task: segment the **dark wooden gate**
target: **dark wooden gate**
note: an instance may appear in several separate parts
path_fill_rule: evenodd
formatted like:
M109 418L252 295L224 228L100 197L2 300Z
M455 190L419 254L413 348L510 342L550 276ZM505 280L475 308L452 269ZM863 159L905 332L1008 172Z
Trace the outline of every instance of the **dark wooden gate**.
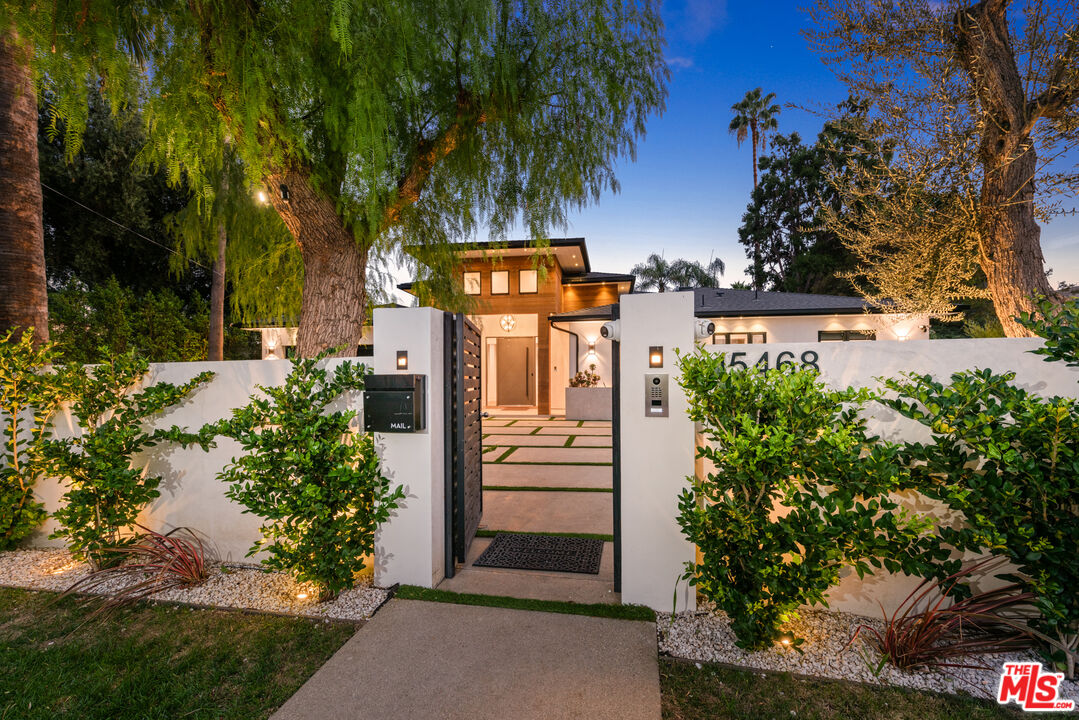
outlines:
M446 314L444 319L446 386L444 390L446 441L446 577L454 577L456 563L464 563L470 545L475 536L482 513L482 451L481 366L482 358L481 335L477 327L462 314Z

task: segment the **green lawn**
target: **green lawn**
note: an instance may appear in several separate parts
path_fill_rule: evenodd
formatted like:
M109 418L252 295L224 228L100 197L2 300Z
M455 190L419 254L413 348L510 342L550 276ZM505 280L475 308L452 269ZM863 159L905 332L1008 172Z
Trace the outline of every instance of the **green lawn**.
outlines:
M1015 709L1004 708L988 701L894 688L884 688L855 683L813 679L782 673L761 673L705 664L699 669L694 663L664 657L659 659L664 720L767 720L995 720L1047 714L1022 713Z
M0 719L82 719L267 718L355 632L356 625L223 611L206 611L166 605L141 604L120 609L104 618L82 624L90 610L73 597L58 601L55 594L0 588Z

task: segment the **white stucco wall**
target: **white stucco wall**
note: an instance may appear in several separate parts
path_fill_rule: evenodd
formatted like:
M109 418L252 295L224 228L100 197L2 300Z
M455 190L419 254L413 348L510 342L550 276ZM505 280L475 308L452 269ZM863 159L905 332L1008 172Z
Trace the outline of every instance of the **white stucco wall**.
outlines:
M139 522L153 529L166 531L181 526L192 528L207 540L212 551L223 561L241 561L259 536L260 518L243 512L244 508L225 497L226 485L217 479L218 474L240 451L239 443L227 438L218 438L217 447L205 452L197 447L183 448L166 443L138 456L135 463L147 472L162 476L161 494L139 517ZM207 370L216 373L212 381L193 392L185 402L167 411L150 424L154 427L180 426L195 431L204 424L228 417L233 409L246 405L257 385L270 386L282 384L292 366L290 362L255 361L242 361L153 364L143 384L150 385L160 382L182 383ZM36 494L50 512L58 508L66 487L59 480L45 479L36 486ZM28 540L28 545L40 547L63 547L63 539L48 540L48 535L59 527L52 517ZM78 429L70 413L65 411L56 418L56 437L71 437ZM362 411L362 397L357 394L345 399L340 406ZM326 362L331 369L343 361L334 359Z
M377 533L375 545L375 583L384 587L397 583L434 587L444 576L445 520L444 405L444 353L443 312L432 308L379 308L374 311L375 343L374 368L376 373L396 373L396 353L401 350L408 351L408 373L427 375L426 430L414 433L375 434L375 444L381 458L383 471L393 484L404 485L406 498Z
M621 453L622 601L670 611L678 583L677 606L679 610L695 610L695 589L678 582L686 563L695 560L695 547L685 539L676 521L678 496L695 470L694 424L687 419L687 400L677 381L674 349L688 350L694 345L693 292L675 292L621 296L620 380ZM650 417L645 415L645 374L662 372L669 376L669 417ZM663 346L663 368L649 368L649 346Z

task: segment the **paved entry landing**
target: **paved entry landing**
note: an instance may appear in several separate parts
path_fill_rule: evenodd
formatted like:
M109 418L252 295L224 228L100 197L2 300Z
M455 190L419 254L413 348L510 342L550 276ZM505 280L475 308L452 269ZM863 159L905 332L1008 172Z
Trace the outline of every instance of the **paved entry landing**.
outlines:
M431 718L450 720L557 720L573 718L596 720L659 720L660 696L654 623L392 599L384 607L273 716L273 720L383 720Z
M611 423L607 421L578 421L555 417L517 417L497 416L483 419L483 512L480 524L481 535L472 542L464 568L459 568L456 577L444 580L438 587L451 591L591 603L620 601L613 588L613 500ZM473 566L473 562L491 543L490 535L499 532L568 535L604 540L600 573L593 575Z

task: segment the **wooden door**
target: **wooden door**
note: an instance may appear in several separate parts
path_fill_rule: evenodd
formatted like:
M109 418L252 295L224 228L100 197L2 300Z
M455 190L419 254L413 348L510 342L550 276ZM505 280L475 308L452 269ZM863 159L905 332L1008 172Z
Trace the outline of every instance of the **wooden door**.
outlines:
M497 401L500 406L523 406L535 404L533 387L535 378L535 338L499 338L497 342Z

